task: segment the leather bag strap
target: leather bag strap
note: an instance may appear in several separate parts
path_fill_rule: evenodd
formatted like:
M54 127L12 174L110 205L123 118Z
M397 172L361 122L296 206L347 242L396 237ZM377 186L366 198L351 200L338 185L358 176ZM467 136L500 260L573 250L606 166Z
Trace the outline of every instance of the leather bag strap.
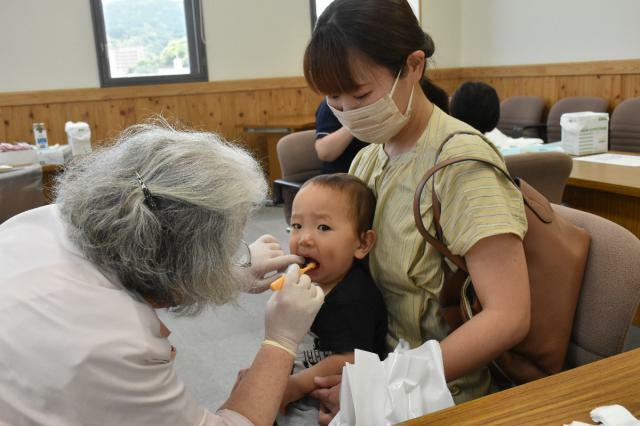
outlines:
M421 195L428 181L440 170L454 164L472 161L484 163L498 170L511 182L518 188L518 184L514 180L502 167L490 161L470 156L458 156L452 157L444 161L437 163L437 159L441 152L445 144L455 136L461 134L477 136L488 142L483 135L476 133L463 131L453 133L447 136L438 149L436 156L436 164L427 171L419 182L414 195L413 210L415 222L419 232L429 243L459 268L466 272L468 272L464 258L453 254L442 242L443 237L440 222L441 206L435 190L435 182L433 182L432 189L432 196L433 218L436 231L436 236L432 236L426 229L422 220L421 203Z

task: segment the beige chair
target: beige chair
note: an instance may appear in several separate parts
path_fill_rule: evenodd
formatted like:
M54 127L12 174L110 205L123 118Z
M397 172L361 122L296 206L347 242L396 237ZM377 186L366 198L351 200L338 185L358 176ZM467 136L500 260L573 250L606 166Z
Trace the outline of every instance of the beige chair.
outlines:
M585 229L591 236L591 243L581 292L576 312L572 335L567 354L566 367L571 368L589 363L622 352L627 334L640 300L640 240L627 230L608 220L592 214L562 206L553 205L554 210L563 217L576 225Z
M570 156L564 153L558 152L540 152L538 153L528 153L505 156L505 163L510 174L514 177L521 178L532 186L553 203L561 204L563 192L572 169L572 160Z
M623 101L615 108L611 116L610 125L610 150L640 152L640 97Z
M538 125L541 123L544 110L544 101L542 97L536 96L513 96L503 100L500 104L500 116L497 127L503 134L513 137L539 137L539 132L535 129L530 129L523 132L523 126Z
M0 174L0 224L13 216L28 210L45 205L46 201L43 192L42 168L38 165L33 165L6 172Z
M284 202L284 213L287 224L290 224L291 208L294 197L298 190L305 181L321 173L322 162L317 156L315 149L315 130L309 130L305 131L297 132L285 136L278 141L277 148L277 152L282 174L282 178L274 181L274 197L276 202Z

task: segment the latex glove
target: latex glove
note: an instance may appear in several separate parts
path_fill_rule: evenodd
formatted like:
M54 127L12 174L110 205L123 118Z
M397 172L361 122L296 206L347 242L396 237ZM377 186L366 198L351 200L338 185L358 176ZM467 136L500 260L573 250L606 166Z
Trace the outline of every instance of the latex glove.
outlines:
M271 235L263 235L254 242L249 247L251 255L251 272L254 278L254 282L248 291L251 293L261 293L268 289L270 284L279 276L276 272L283 271L288 266L295 263L304 264L304 258L296 255L286 255L282 249L277 239Z
M298 345L310 328L324 300L324 293L319 287L312 283L309 277L305 274L299 277L299 268L298 264L293 264L287 270L283 287L280 291L274 292L267 304L265 318L265 339L264 344L268 344L282 348L295 356Z

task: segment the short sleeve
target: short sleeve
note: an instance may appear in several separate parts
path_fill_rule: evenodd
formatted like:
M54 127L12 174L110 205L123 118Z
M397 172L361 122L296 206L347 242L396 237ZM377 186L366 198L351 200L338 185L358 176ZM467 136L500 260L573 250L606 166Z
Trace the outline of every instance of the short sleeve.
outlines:
M449 166L436 176L436 192L441 203L441 224L446 244L455 255L463 255L476 243L483 238L503 234L514 234L523 239L527 229L527 222L521 193L500 171L486 164L470 161ZM506 170L504 161L491 145L476 136L460 135L451 140L446 146L439 158L438 162L454 156L465 155L489 160Z
M316 112L316 138L318 139L323 137L335 131L340 129L342 126L329 107L326 102L326 99L323 99Z

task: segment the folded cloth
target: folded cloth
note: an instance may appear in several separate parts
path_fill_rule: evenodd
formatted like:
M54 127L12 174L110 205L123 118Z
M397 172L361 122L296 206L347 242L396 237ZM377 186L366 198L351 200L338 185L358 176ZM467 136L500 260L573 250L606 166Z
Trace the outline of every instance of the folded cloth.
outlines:
M640 426L640 421L629 412L625 407L615 404L617 405L604 406L598 407L592 410L590 414L593 421L606 426ZM564 426L594 426L587 423L576 421Z
M543 140L538 138L512 138L508 136L501 132L498 128L494 128L492 131L485 133L485 136L498 148L502 149L509 148L530 146L543 144Z

